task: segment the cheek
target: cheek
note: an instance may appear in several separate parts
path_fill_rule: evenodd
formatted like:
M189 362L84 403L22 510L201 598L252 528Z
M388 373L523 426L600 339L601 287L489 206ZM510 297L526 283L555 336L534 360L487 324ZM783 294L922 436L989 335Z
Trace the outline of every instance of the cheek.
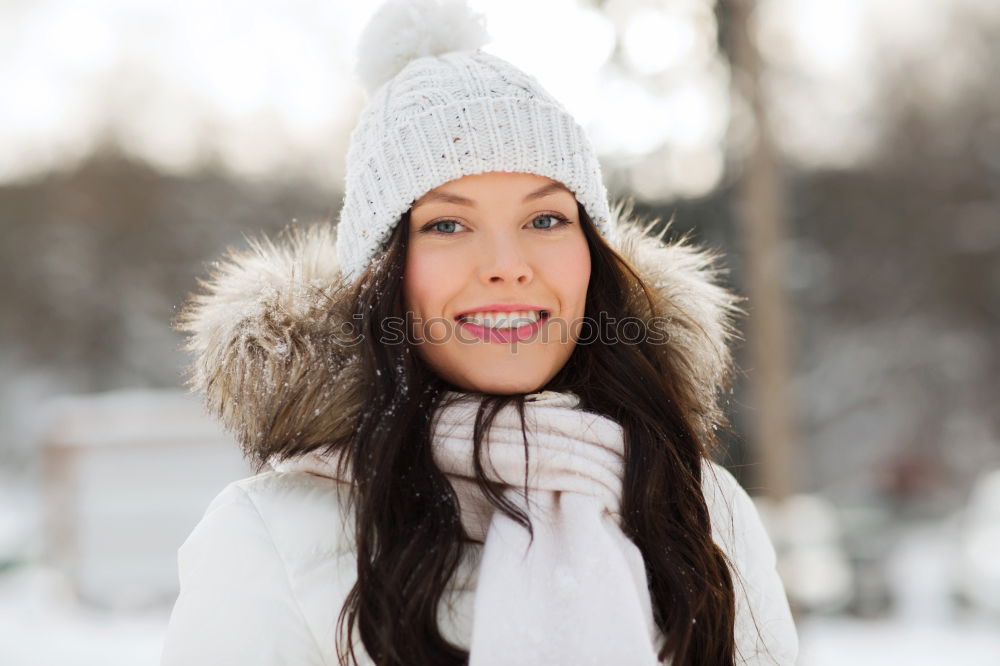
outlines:
M554 270L559 279L556 283L564 286L562 298L565 303L576 307L582 313L584 306L591 273L591 261L589 251L584 239L579 243L567 248L559 254L559 261L555 262Z
M590 281L591 269L591 259L588 247L585 243L578 257L577 273L580 277L579 289L581 294L581 298L585 299L588 286Z
M442 308L445 297L442 291L442 286L449 284L447 277L449 272L446 263L434 260L426 252L422 252L418 249L414 249L408 252L406 268L404 275L403 287L405 303L407 309L419 315L426 314Z
M433 367L442 373L440 347L436 344L422 344L428 341L443 341L449 339L451 324L442 318L445 308L449 304L456 281L456 266L418 248L411 248L407 254L407 262L403 280L404 306L410 317L409 332L417 343L418 354Z

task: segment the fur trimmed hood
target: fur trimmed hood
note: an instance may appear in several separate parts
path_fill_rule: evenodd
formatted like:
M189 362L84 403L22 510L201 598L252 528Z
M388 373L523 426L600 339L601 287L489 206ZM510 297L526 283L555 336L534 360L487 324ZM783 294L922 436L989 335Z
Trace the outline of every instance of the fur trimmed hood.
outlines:
M205 280L199 280L201 292L191 296L174 323L176 329L187 334L185 349L194 354L187 384L193 390L203 393L208 410L235 434L246 456L262 466L276 451L308 451L349 436L364 399L353 347L342 339L352 322L345 296L349 287L339 269L335 250L336 228L332 223L287 228L277 239L250 239L248 249L229 248ZM747 312L739 305L744 299L717 282L726 270L718 266L719 252L689 243L687 236L668 242L648 234L652 224L644 224L621 204L611 210L618 237L611 245L634 268L654 292L659 315L665 316L671 352L680 356L701 407L695 421L704 432L724 421L718 393L731 385L733 366L731 344L740 337L734 320Z

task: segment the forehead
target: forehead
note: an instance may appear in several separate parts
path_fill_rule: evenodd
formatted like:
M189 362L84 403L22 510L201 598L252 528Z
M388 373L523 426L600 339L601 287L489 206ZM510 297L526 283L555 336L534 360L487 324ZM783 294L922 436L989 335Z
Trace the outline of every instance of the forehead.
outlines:
M467 176L446 183L428 192L414 203L414 208L419 206L436 202L470 206L475 206L477 201L493 198L514 199L525 202L558 194L576 196L564 184L546 177L522 173L492 172Z

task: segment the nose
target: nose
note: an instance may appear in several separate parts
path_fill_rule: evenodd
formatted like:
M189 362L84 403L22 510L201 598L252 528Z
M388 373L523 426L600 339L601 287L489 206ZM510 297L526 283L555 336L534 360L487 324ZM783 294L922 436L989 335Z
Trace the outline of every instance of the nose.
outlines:
M481 281L488 283L492 282L525 283L530 281L533 275L533 271L523 249L519 245L516 239L493 236L487 242L482 252L479 272Z

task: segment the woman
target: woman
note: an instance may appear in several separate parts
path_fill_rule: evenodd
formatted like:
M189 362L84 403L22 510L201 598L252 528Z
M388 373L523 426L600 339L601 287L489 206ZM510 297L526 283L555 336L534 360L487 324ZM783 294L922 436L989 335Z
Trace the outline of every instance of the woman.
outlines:
M610 209L597 158L581 128L533 78L478 48L484 37L480 22L459 4L392 2L379 9L362 38L359 68L372 96L351 138L344 205L336 229L322 225L230 254L178 321L196 355L192 383L233 432L260 473L224 488L179 552L181 592L170 618L163 665L392 664L794 664L797 640L770 544L750 499L730 474L707 458L718 427L726 425L716 395L729 384L737 298L715 283L714 254L702 249L649 237L628 211Z

